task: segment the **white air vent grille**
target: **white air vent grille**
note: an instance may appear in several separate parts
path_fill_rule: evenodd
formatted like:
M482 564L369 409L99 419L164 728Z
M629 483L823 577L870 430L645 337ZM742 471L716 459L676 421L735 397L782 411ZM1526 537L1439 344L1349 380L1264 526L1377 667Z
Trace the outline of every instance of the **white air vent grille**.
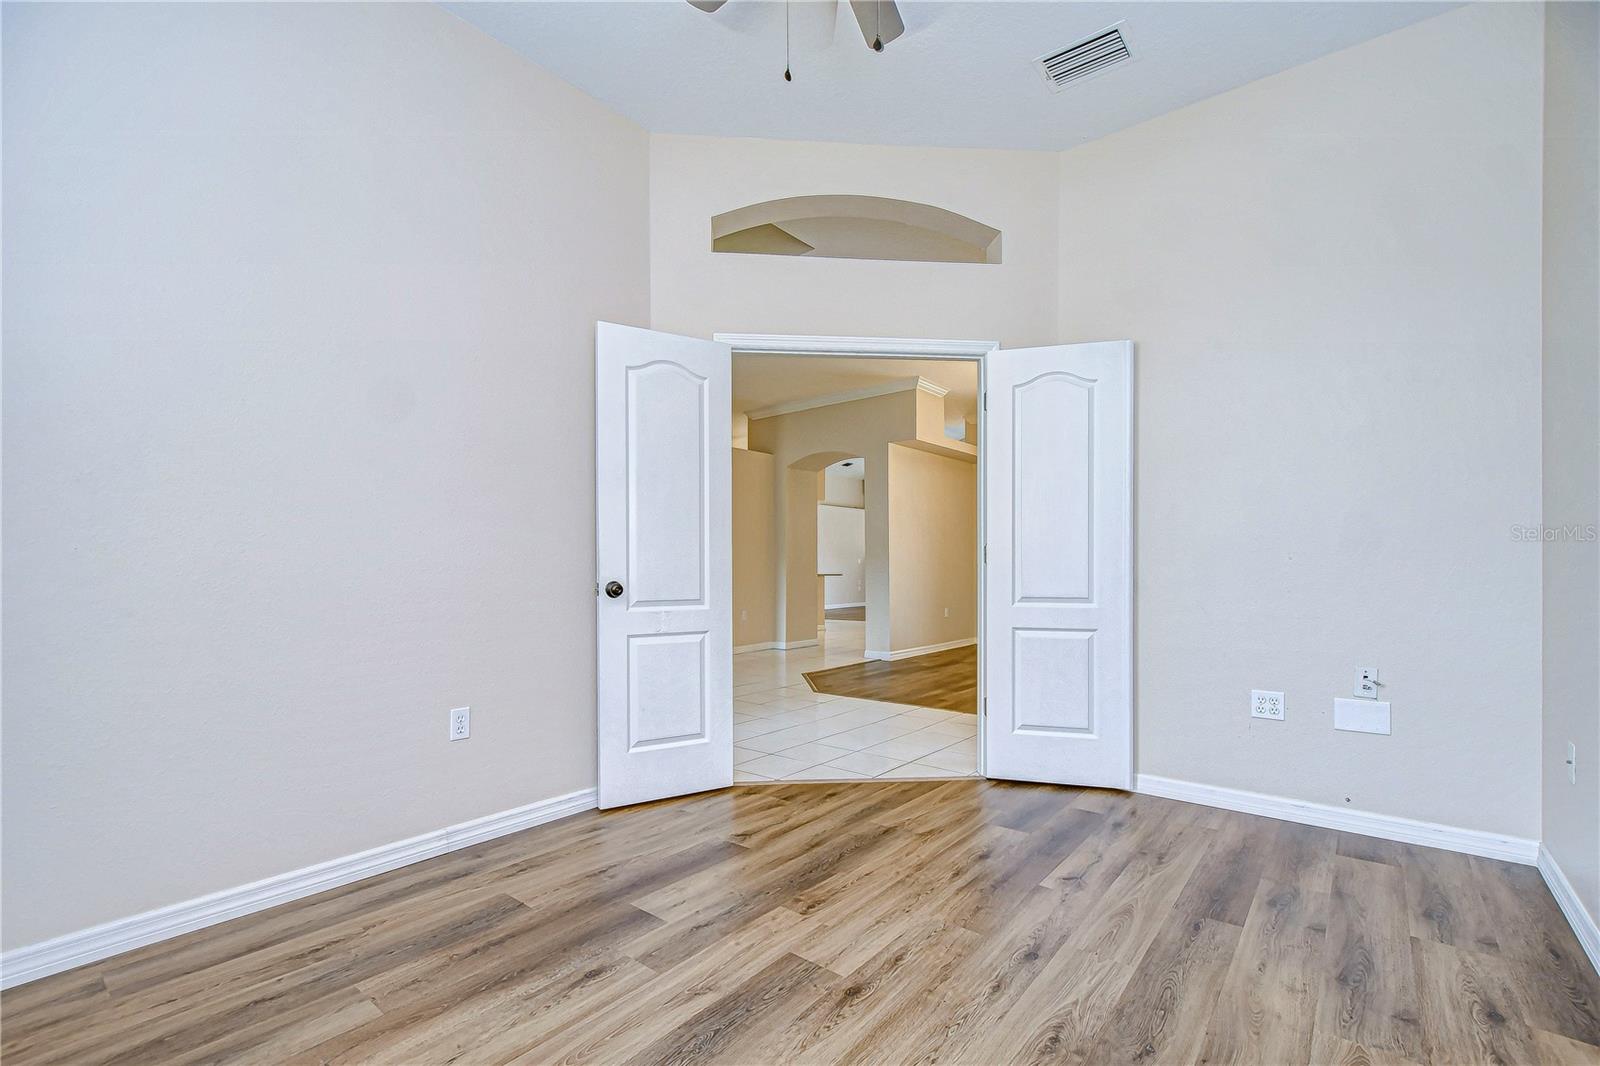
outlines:
M1120 23L1101 32L1061 50L1039 58L1034 62L1054 89L1059 92L1069 83L1095 75L1111 66L1132 58Z

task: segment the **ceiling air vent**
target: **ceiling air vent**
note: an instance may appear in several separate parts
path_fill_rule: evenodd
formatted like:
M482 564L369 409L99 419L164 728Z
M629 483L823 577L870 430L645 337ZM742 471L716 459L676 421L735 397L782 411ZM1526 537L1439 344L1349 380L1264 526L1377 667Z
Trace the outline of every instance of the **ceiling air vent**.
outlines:
M1132 58L1120 23L1062 50L1038 58L1035 63L1056 92L1061 91L1068 83L1084 79L1097 74L1109 67Z

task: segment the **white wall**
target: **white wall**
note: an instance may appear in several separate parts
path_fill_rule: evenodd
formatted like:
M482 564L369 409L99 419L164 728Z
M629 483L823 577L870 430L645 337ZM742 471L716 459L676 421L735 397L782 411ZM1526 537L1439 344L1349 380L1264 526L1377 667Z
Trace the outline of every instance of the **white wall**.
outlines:
M4 946L8 948L594 784L592 338L596 318L643 325L648 317L647 140L642 131L432 5L6 5L4 12ZM473 707L472 739L446 742L446 711Z
M824 469L824 483L823 498L825 502L841 504L846 506L865 507L865 488L864 463L859 458L855 462L856 476L850 476L840 472L840 464L835 464Z
M651 137L651 220L652 326L662 330L706 337L717 331L999 340L1011 346L1048 343L1055 329L1057 253L1056 228L1056 157L1054 153L905 148L666 135ZM1003 261L999 265L893 262L711 253L710 218L717 213L771 199L820 191L885 196L927 203L963 214L1002 230Z
M818 572L824 574L824 607L865 604L865 559L866 555L865 512L864 507L819 503L817 507L818 531Z
M1589 532L1600 526L1600 261L1600 28L1600 5L1593 3L1547 3L1545 101L1543 302L1543 525L1561 536L1543 544L1543 839L1594 921L1600 922L1600 547ZM1576 745L1577 782L1568 779L1567 743ZM1576 538L1564 534L1568 526L1580 530Z
M1540 551L1511 537L1511 526L1540 516L1540 216L1541 14L1537 5L1483 5L1459 9L1065 153L1061 164L1061 337L1067 341L1127 337L1136 340L1137 769L1154 774L1528 837L1539 836ZM1330 707L1366 665L1379 666L1394 712L1392 737L1334 732ZM1286 722L1251 721L1246 710L1252 687L1286 691Z

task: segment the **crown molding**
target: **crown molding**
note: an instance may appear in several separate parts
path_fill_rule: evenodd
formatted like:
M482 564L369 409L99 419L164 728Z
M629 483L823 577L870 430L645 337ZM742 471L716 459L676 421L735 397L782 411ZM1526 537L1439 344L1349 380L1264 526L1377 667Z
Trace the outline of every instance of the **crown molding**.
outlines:
M744 412L747 419L752 421L865 399L911 391L923 391L941 399L948 394L948 389L919 376L898 379L879 385L850 390L773 405Z

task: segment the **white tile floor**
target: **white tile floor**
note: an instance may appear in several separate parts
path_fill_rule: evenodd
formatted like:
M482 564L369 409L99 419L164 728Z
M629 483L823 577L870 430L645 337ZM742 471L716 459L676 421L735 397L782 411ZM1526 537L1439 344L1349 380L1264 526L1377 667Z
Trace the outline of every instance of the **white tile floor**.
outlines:
M735 782L779 780L827 780L883 778L962 777L976 775L977 716L933 708L840 697L812 691L802 675L806 672L863 661L864 622L830 620L820 646L788 651L745 652L734 656L734 746Z

